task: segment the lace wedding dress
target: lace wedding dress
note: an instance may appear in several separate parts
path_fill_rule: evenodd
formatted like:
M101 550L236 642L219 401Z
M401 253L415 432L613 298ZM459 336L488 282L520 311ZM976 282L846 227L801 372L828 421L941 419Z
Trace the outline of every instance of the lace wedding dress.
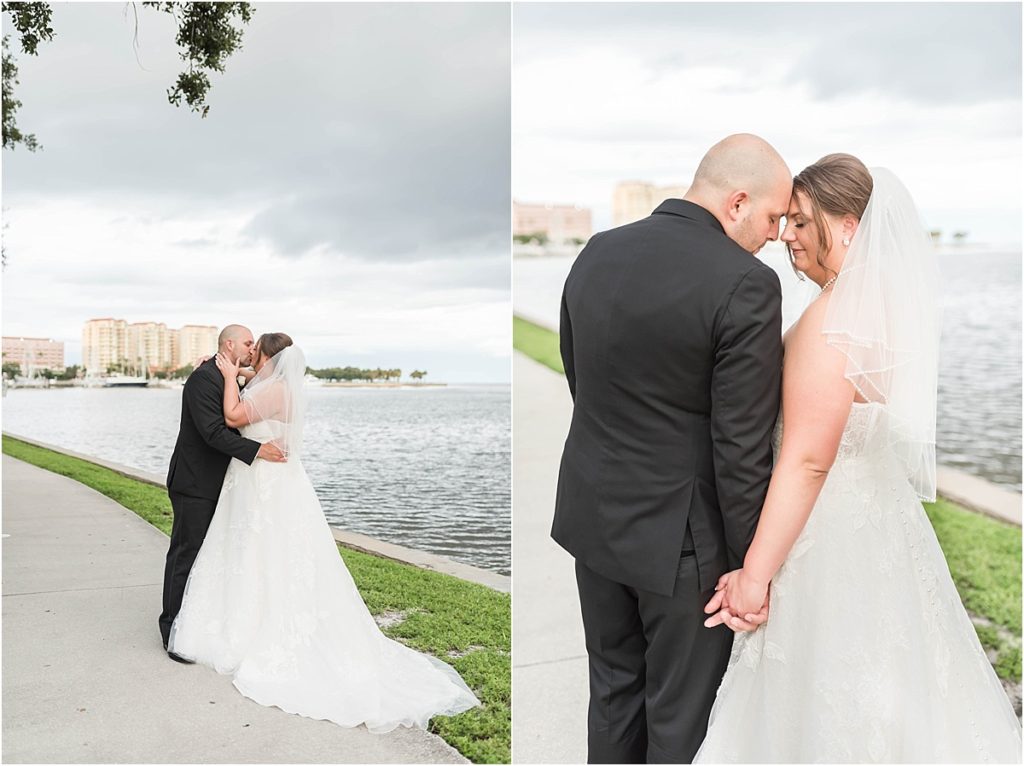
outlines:
M1021 762L1021 727L962 605L933 530L902 465L887 445L884 406L855 403L843 435L838 455L804 530L772 583L769 621L755 632L737 634L729 665L711 713L708 733L694 762L892 762ZM780 420L775 446L778 450L782 425Z
M452 667L438 659L418 653L383 635L366 607L339 553L312 485L295 450L290 450L286 464L256 460L250 467L236 459L231 462L210 528L188 580L181 610L171 629L169 648L177 654L233 676L238 691L260 704L350 727L364 724L372 731L385 732L400 726L425 726L433 715L454 715L480 703ZM294 424L264 419L241 429L244 436L261 442L285 440ZM306 364L297 348L292 360L296 380L285 385L299 388ZM299 443L293 430L289 437Z

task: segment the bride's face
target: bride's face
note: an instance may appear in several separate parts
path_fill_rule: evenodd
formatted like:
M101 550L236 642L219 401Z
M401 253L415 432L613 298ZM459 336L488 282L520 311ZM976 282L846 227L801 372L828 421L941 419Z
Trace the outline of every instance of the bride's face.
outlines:
M841 266L841 262L836 264L838 251L846 249L839 245L844 235L842 221L826 213L822 214L829 229L829 237L832 247L819 258L821 248L819 231L812 212L812 203L804 192L797 190L792 195L789 208L786 214L786 225L780 239L789 246L795 268L819 285L823 284L837 272ZM821 262L833 270L822 267Z
M267 360L260 348L258 343L252 352L253 366L254 371L258 373L265 364Z
M808 270L816 265L816 257L818 249L817 238L817 230L809 210L809 202L803 192L797 191L792 195L786 215L786 224L780 239L788 245L794 265L798 270L806 274Z

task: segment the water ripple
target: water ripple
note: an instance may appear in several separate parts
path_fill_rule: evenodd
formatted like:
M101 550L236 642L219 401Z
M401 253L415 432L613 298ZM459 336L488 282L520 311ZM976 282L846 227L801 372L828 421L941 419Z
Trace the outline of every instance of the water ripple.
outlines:
M411 389L311 389L302 459L331 523L397 544L429 551L507 575L510 569L511 503L511 438L510 387L501 385ZM45 391L11 390L4 401L4 430L159 474L165 473L176 436L180 411L180 391L165 390L58 389Z

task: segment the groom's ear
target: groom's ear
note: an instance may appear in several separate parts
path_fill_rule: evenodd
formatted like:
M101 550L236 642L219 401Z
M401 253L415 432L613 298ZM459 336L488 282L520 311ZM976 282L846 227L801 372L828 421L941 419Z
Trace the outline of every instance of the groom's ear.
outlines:
M738 190L731 193L727 199L728 209L728 214L733 221L740 221L743 217L743 209L749 202L749 196L747 192L742 190Z

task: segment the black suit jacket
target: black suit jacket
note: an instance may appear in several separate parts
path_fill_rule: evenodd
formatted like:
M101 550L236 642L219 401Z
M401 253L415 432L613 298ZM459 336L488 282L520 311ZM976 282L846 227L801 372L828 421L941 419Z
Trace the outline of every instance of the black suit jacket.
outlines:
M552 537L586 566L610 579L659 594L671 596L688 524L696 552L701 590L712 588L722 573L740 566L756 529L772 469L771 434L779 410L781 375L781 289L777 274L727 237L712 213L688 201L669 199L641 221L595 235L579 255L566 280L561 309L561 353L575 407L560 466Z
M259 450L261 443L241 437L238 431L226 425L223 413L224 380L212 357L198 367L190 374L183 388L180 429L171 459L167 480L168 491L183 495L216 500L220 493L226 471L232 457L251 465Z

